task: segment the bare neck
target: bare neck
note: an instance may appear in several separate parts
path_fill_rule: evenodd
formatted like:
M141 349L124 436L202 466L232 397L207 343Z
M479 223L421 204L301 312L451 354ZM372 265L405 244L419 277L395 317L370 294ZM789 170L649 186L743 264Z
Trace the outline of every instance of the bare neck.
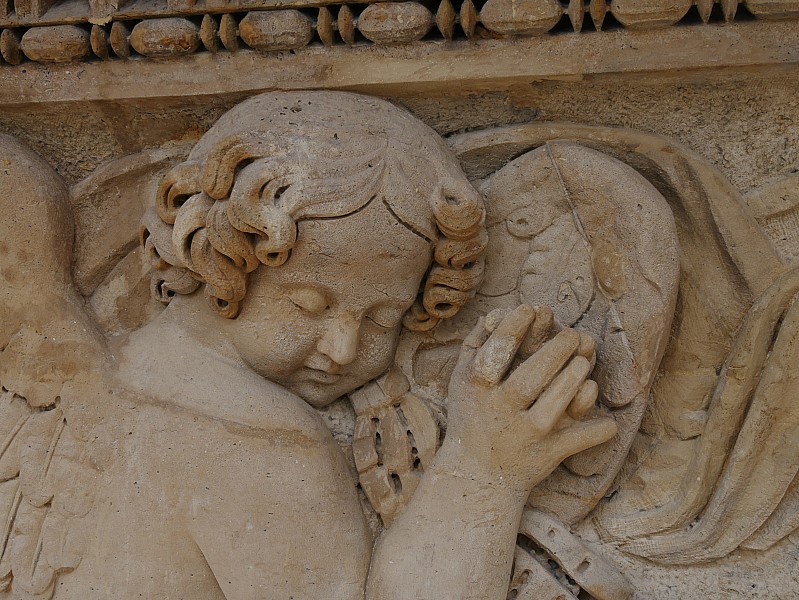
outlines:
M287 429L306 428L312 425L305 420L312 412L305 402L280 386L259 376L246 365L231 342L226 319L212 312L200 293L187 297L176 298L158 318L130 336L120 352L118 374L121 384L147 402L178 407L208 416L262 429Z

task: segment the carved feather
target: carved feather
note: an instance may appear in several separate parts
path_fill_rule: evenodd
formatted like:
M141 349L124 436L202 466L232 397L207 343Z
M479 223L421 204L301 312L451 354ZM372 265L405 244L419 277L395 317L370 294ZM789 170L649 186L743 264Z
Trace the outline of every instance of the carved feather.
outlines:
M52 169L25 146L10 137L0 136L0 161L7 167L0 172L0 213L10 216L0 221L0 236L7 249L0 258L0 383L0 589L12 591L14 597L47 600L52 597L59 572L75 568L82 557L81 532L87 529L79 521L89 513L94 497L94 470L85 457L85 445L68 424L67 390L77 381L92 380L104 361L104 343L73 284L71 273L72 222L66 187Z

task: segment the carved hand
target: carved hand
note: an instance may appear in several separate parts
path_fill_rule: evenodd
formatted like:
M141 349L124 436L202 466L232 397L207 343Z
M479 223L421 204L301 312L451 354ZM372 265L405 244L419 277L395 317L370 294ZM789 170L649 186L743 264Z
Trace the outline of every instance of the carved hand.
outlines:
M449 386L449 427L443 449L447 467L464 476L475 477L493 486L506 487L525 495L567 457L610 439L618 430L611 418L583 419L592 407L597 396L597 384L587 378L593 366L595 345L591 336L567 328L542 345L552 326L552 315L550 309L521 305L503 317L496 311L483 318L464 341L460 356ZM522 344L540 349L512 370L513 365Z

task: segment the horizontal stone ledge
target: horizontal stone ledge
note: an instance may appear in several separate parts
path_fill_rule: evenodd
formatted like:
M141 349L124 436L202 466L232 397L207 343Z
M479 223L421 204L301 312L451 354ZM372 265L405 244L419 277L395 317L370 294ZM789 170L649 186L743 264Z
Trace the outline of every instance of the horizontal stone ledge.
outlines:
M246 93L277 89L313 89L330 88L379 93L387 90L450 89L452 85L473 89L527 81L576 78L611 73L678 72L700 69L743 68L799 64L799 22L754 22L723 26L679 27L640 32L621 30L599 34L563 35L540 38L467 42L422 42L376 51L374 46L332 47L312 46L295 51L267 54L251 51L204 53L163 61L138 59L62 64L25 63L19 67L0 70L0 105L57 102L161 98Z

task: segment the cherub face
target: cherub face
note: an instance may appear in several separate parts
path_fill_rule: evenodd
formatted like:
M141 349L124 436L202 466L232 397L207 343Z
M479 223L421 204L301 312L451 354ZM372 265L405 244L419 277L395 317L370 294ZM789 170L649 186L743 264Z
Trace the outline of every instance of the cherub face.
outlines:
M363 209L346 217L299 222L297 243L289 260L279 268L260 267L250 275L247 294L238 317L232 323L234 344L244 360L260 375L289 389L314 406L321 407L377 377L391 365L398 340L403 316L415 299L422 279L433 257L430 244L398 222L377 197Z

